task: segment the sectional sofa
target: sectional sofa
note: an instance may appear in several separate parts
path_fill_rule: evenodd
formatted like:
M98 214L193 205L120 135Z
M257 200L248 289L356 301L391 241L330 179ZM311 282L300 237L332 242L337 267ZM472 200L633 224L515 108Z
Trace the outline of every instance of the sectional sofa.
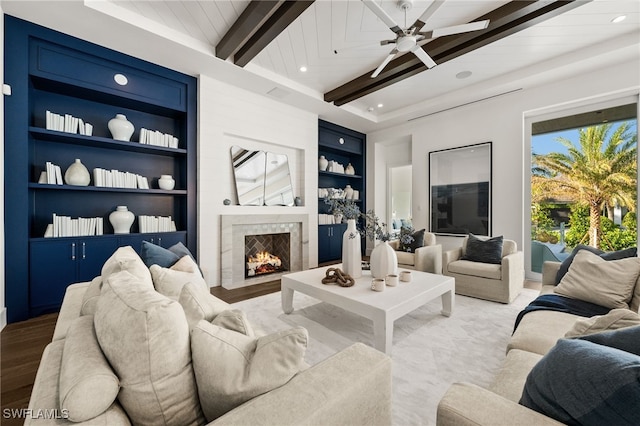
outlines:
M102 274L90 282L74 284L67 288L52 340L43 353L29 404L31 415L24 424L74 424L109 425L148 424L184 425L195 424L236 425L275 424L279 425L314 424L391 425L391 361L389 357L363 344L356 344L313 366L303 363L308 336L306 330L299 327L264 336L247 322L245 314L211 295L195 263L186 255L171 266L152 265L149 269L131 247L122 247L102 267Z

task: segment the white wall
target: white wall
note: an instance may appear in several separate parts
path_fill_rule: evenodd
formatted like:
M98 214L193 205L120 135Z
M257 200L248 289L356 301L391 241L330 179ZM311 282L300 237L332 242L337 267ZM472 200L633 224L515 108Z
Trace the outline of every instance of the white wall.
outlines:
M493 141L493 235L502 235L517 242L519 247L524 247L526 256L529 248L523 246L526 226L523 218L528 220L528 210L523 210L530 197L524 192L524 180L529 178L528 168L530 152L525 152L525 138L524 117L536 110L578 102L584 103L603 97L612 97L619 93L638 92L640 84L640 65L637 60L602 68L597 71L574 76L570 79L527 89L500 97L446 111L384 130L368 134L369 152L368 164L376 164L376 169L368 169L368 180L378 182L377 173L386 171L385 159L379 157L385 150L372 147L403 135L412 139L411 152L413 167L413 221L415 229L428 228L428 152L489 141ZM460 237L437 237L445 250L459 245Z
M2 259L0 266L0 330L4 328L7 322L5 299L5 267L4 244L5 239L4 232L4 99L0 104L0 144L3 148L0 152L0 163L2 166L2 173L0 173L0 188L2 188L2 209L0 209L0 241L3 241L0 245L0 259ZM4 68L4 19L2 7L0 3L0 84L4 82L4 78L3 74Z
M220 286L220 215L251 214L309 214L309 267L317 267L317 200L318 116L286 105L274 100L239 89L206 76L199 76L199 89L198 121L199 125L198 149L198 256L200 265L210 286ZM293 180L294 195L302 198L304 207L289 207L237 206L237 202L229 148L233 145L287 154L289 158ZM224 206L223 199L232 199L232 205Z

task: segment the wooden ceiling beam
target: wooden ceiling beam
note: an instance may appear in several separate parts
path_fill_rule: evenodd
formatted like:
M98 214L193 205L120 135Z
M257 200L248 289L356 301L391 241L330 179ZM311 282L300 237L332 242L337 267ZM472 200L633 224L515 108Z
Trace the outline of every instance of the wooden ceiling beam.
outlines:
M309 7L313 4L314 0L304 1L275 1L253 0L247 7L238 20L216 48L216 56L221 57L230 54L222 59L226 59L233 55L233 62L240 67L244 67ZM226 43L221 48L222 54L218 56L218 47L224 41Z
M591 0L534 0L528 1L514 0L474 20L477 21L489 19L490 23L487 29L474 32L454 35L437 38L421 47L439 64L441 64L493 42L501 39L579 6ZM324 98L326 102L332 102L336 105L340 106L424 71L428 69L414 54L404 54L390 62L384 70L375 78L371 78L372 70L337 88L325 93Z

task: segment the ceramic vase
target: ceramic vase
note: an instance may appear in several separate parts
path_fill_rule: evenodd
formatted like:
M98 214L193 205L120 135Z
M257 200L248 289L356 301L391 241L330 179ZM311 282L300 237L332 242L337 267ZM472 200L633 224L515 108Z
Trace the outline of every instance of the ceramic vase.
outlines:
M90 182L90 175L86 167L82 164L80 159L75 159L74 163L69 166L65 172L64 178L66 185L83 186L88 186Z
M322 171L326 171L329 162L328 161L325 157L324 155L321 155L319 159L319 170Z
M347 228L343 235L342 246L342 270L353 278L358 278L362 276L361 238L360 234L357 229L355 219L347 219Z
M130 228L134 221L134 213L128 210L127 206L117 206L115 211L111 212L109 216L109 220L114 230L114 234L126 234L130 233Z
M108 128L112 135L113 139L125 141L129 141L134 131L134 127L132 123L128 121L124 114L115 114L117 115L108 122Z
M355 169L349 162L345 169L345 174L351 175L355 175Z
M345 195L345 199L350 200L354 199L354 191L351 185L346 185L345 189L344 190Z
M374 278L385 279L386 276L392 274L397 274L397 255L391 246L386 241L377 245L372 251L370 255L370 266L371 274Z
M170 190L174 189L175 185L175 181L172 177L171 175L161 175L161 176L158 180L158 184L160 189L166 190Z

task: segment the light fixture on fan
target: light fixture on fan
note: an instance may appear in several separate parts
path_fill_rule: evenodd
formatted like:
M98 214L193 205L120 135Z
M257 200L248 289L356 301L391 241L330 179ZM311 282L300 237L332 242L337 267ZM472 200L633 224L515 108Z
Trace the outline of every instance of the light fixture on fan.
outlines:
M445 1L443 0L434 0L421 16L414 23L411 27L402 29L380 5L373 0L361 0L365 5L389 27L391 31L396 34L396 38L392 40L384 40L380 42L381 45L392 44L397 45L372 74L372 78L377 77L380 73L395 56L398 53L412 52L429 68L436 66L436 62L422 49L421 43L438 37L486 29L489 23L489 20L478 21L465 24L441 28L430 31L421 31L427 21ZM405 13L405 28L407 11L413 6L413 0L399 0L397 4Z

